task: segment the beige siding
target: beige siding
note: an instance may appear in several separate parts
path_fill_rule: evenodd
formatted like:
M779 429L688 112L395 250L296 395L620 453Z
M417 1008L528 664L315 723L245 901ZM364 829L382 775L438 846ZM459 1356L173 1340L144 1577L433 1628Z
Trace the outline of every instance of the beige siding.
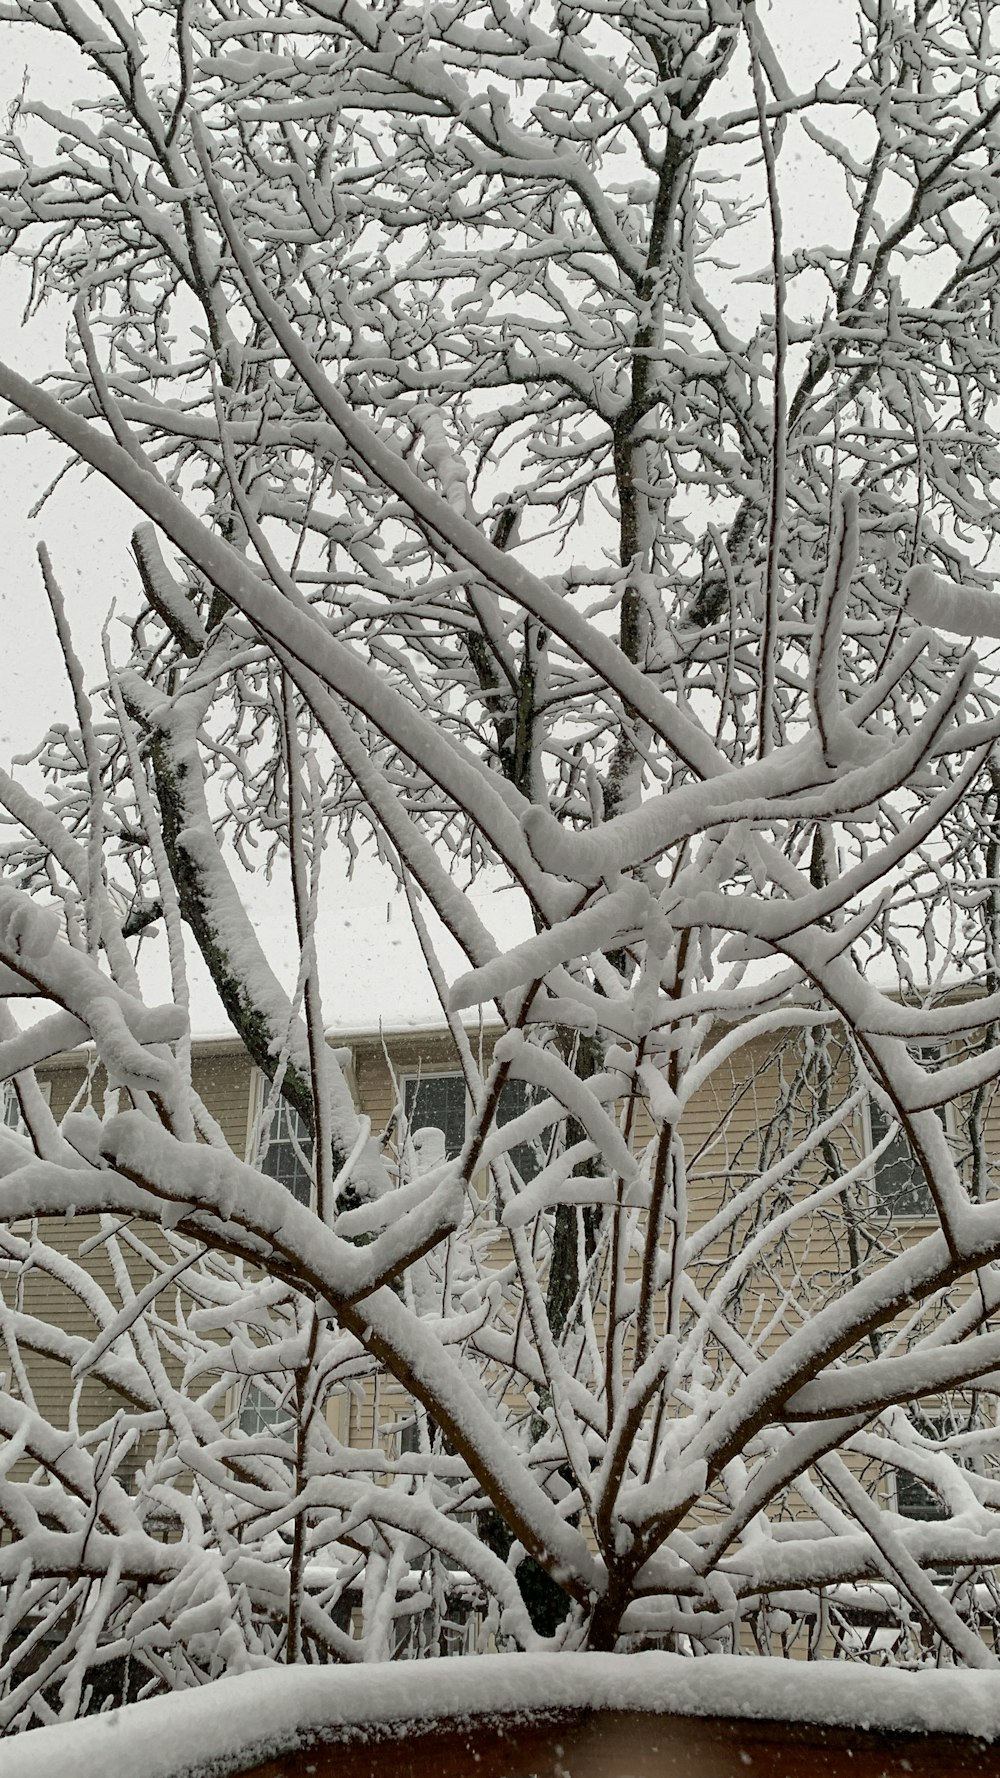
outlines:
M799 1039L778 1037L772 1044L749 1046L722 1060L686 1112L682 1127L688 1172L688 1230L696 1230L757 1175L762 1166L794 1147L821 1112L811 1088L798 1077L803 1055ZM797 1321L844 1288L845 1267L851 1267L850 1229L842 1208L836 1206L801 1218L784 1241L772 1243L770 1278L758 1276L733 1311L746 1333L775 1319L767 1344L772 1349ZM395 1077L457 1069L457 1058L445 1032L360 1037L351 1043L356 1099L377 1132L389 1132L396 1103ZM237 1155L245 1154L249 1116L254 1094L254 1070L238 1046L214 1044L196 1050L194 1084ZM26 1272L18 1287L23 1309L74 1334L93 1338L95 1319L85 1300L37 1265ZM707 1291L760 1227L760 1212L744 1211L706 1250L696 1271L699 1288ZM31 1361L31 1380L41 1411L57 1424L68 1425L73 1391L63 1367L39 1358ZM91 1094L101 1105L101 1085L76 1058L46 1070L55 1117ZM98 1231L95 1218L46 1221L40 1232L48 1247L73 1259ZM376 1440L376 1394L370 1383L350 1391L350 1438L355 1445L371 1446ZM119 1299L107 1250L100 1244L89 1252L87 1273L118 1309ZM95 1424L109 1411L107 1393L88 1381L76 1406L81 1427ZM383 1429L407 1411L406 1397L383 1379L379 1387L378 1420ZM646 1105L637 1101L630 1111L633 1143L637 1148L656 1139ZM849 1166L862 1150L866 1134L860 1121L854 1129L837 1132L842 1164ZM813 1155L792 1184L792 1195L801 1199L818 1178L819 1158ZM784 1288L793 1278L803 1306L776 1319ZM848 1075L835 1055L829 1102L849 1089ZM992 1099L988 1107L988 1144L992 1149L1000 1138L1000 1110ZM473 1039L478 1061L488 1068L495 1031ZM145 1225L135 1231L157 1251L165 1251L161 1231ZM642 1258L635 1248L627 1256L626 1277L635 1281ZM129 1264L134 1287L140 1286L148 1274L138 1258ZM500 1264L510 1254L505 1235L497 1231L496 1260ZM767 1210L780 1209L788 1200L783 1186L768 1199ZM924 1230L910 1225L892 1237L903 1241ZM860 1187L854 1202L864 1207L864 1190Z
M253 1070L244 1052L212 1050L199 1053L196 1047L192 1060L192 1084L207 1108L218 1123L233 1152L241 1159L245 1157L253 1080Z
M25 1312L73 1336L93 1340L98 1330L98 1321L84 1291L75 1290L57 1276L59 1256L77 1264L84 1251L87 1279L117 1313L123 1305L106 1245L94 1241L101 1232L99 1218L83 1215L61 1219L48 1218L39 1224L34 1263L25 1268L16 1282L16 1305ZM30 1357L29 1382L39 1412L52 1424L85 1432L104 1422L118 1401L113 1391L88 1377L77 1392L64 1365L36 1353ZM246 1138L251 1072L244 1053L210 1046L194 1059L194 1085L237 1154L243 1156ZM57 1121L72 1107L82 1108L92 1101L100 1112L103 1108L103 1079L74 1058L69 1064L54 1064L38 1075L50 1088L50 1106ZM171 1252L158 1224L134 1222L130 1233L162 1258ZM149 1265L129 1247L127 1266L132 1289L140 1290L153 1274ZM30 1225L19 1225L15 1233L23 1239L30 1237Z

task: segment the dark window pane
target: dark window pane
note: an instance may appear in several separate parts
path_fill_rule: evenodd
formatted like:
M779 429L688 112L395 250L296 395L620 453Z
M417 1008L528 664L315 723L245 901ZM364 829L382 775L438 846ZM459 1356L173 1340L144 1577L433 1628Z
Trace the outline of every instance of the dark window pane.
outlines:
M899 1513L907 1518L924 1521L938 1521L949 1518L949 1509L935 1491L916 1475L901 1468L896 1475L896 1500ZM957 1430L951 1411L945 1410L939 1413L913 1415L913 1424L922 1437L929 1441L939 1441L948 1438Z
M244 1387L239 1417L240 1430L248 1437L264 1435L278 1437L291 1442L292 1435L290 1409L285 1405L273 1400L253 1382L247 1382Z
M888 1145L875 1162L875 1190L879 1207L895 1217L928 1217L934 1215L934 1205L922 1168L916 1160L902 1131L897 1128ZM870 1100L870 1120L873 1145L879 1145L889 1130L889 1120L880 1105Z
M427 1126L441 1130L445 1137L446 1158L454 1158L460 1151L466 1136L468 1104L464 1078L458 1074L429 1076L409 1079L404 1082L404 1106L410 1135ZM534 1102L535 1092L526 1082L508 1079L500 1090L496 1122L500 1127L521 1115ZM511 1152L510 1159L525 1183L534 1178L544 1162L544 1152L538 1142L517 1144Z
M906 1470L898 1470L896 1477L897 1510L900 1514L913 1520L934 1521L946 1519L949 1515L947 1508L935 1492L917 1476Z
M875 1163L875 1191L879 1207L891 1215L898 1217L931 1217L935 1215L935 1205L922 1168L913 1154L905 1134L897 1127L888 1145ZM873 1145L880 1143L890 1129L890 1119L874 1098L869 1101L870 1125ZM915 1058L926 1068L934 1069L943 1060L937 1046L923 1045L915 1053ZM938 1107L938 1115L943 1127L947 1128L944 1109Z
M399 1419L396 1424L397 1455L415 1454L420 1452L420 1439L417 1419L415 1411L411 1417Z
M313 1172L314 1140L296 1110L282 1099L276 1108L271 1121L268 1146L260 1168L269 1177L286 1187L297 1201L307 1206L310 1204Z
M509 1078L502 1086L498 1104L496 1123L501 1127L526 1112L535 1101L536 1091L526 1082ZM518 1144L509 1153L509 1159L525 1184L530 1182L539 1172L544 1164L545 1157L541 1142L537 1140Z
M467 1099L464 1078L459 1074L423 1076L404 1081L404 1108L410 1135L423 1128L433 1127L443 1132L445 1139L445 1154L449 1160L458 1155L466 1138Z

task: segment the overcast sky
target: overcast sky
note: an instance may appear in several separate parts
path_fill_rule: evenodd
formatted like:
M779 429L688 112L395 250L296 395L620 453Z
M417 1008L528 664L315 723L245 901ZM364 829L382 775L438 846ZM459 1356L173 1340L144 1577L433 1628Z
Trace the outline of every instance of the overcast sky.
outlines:
M62 450L37 436L0 440L5 525L0 569L0 611L5 645L0 653L0 763L34 748L51 722L72 720L69 692L38 572L36 552L40 539L48 544L90 684L101 678L101 631L113 607L128 615L136 603L136 576L128 551L134 517L126 501L96 479L73 468L35 516L31 512L63 462ZM388 1005L395 1024L432 1022L439 1015L405 910L384 870L363 863L353 884L343 882L339 862L329 859L320 950L328 993L327 1022L341 1030L372 1029ZM856 0L763 0L760 11L795 85L841 70L857 11ZM78 60L54 36L1 23L0 106L5 113L27 77L29 96L59 110L80 97ZM22 324L27 283L9 261L0 260L0 353L25 374L38 375L62 362L65 316L52 308ZM788 145L786 165L794 171L785 223L789 238L799 229L832 234L840 198L801 131ZM258 877L243 884L276 964L287 980L294 976L295 960L283 891ZM225 1016L203 971L193 964L193 1024L202 1033L224 1029ZM164 942L160 934L143 946L154 994L169 993ZM514 942L525 917L506 896L501 925L504 943ZM755 245L741 242L742 264L767 263L768 237L765 227ZM461 959L445 938L444 958L450 974L461 969ZM760 293L747 290L746 301L756 303Z
M25 441L0 440L0 464L6 521L0 575L0 608L7 645L0 656L0 760L34 746L50 721L69 718L68 691L41 590L35 554L39 540L46 540L65 591L80 650L93 680L101 675L100 630L113 604L126 613L134 608L136 580L127 545L133 517L126 501L79 470L73 470L36 517L28 516L62 463L62 451L38 437ZM857 12L857 0L762 0L760 14L779 47L790 80L802 83L842 71ZM80 59L53 34L3 24L0 60L0 113L5 113L26 80L31 98L58 109L80 97ZM0 352L26 374L37 375L61 362L66 317L49 308L25 326L21 319L28 284L8 260L0 260ZM786 232L827 230L833 224L840 197L804 135L787 144L785 164L795 175L786 188ZM767 234L763 229L757 248L766 264ZM745 300L754 304L759 293L748 288Z

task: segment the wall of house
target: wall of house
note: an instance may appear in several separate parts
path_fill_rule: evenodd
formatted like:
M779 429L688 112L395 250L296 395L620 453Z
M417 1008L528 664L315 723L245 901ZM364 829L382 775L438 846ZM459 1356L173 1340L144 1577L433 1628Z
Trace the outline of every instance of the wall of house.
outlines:
M700 1256L693 1276L703 1295L715 1288L726 1269L760 1239L771 1263L756 1271L728 1313L739 1338L764 1331L763 1351L773 1350L793 1327L843 1289L845 1276L858 1276L870 1260L926 1233L932 1224L915 1220L892 1228L874 1204L870 1189L860 1184L847 1208L835 1201L800 1218L781 1241L773 1237L773 1219L794 1201L801 1203L821 1180L827 1157L816 1153L769 1192L763 1204L748 1206L717 1231ZM687 1174L687 1232L693 1236L775 1161L788 1154L850 1088L849 1070L834 1041L827 1073L804 1067L801 1040L780 1035L772 1041L747 1046L719 1064L685 1112L682 1128ZM102 1292L116 1309L123 1300L95 1218L79 1217L40 1226L34 1261L14 1284L18 1306L43 1320L89 1340L98 1326L86 1288ZM405 1077L451 1071L457 1063L446 1032L369 1035L351 1043L353 1085L359 1107L391 1144L393 1116ZM260 1086L244 1053L236 1045L214 1044L197 1048L193 1066L195 1087L236 1154L244 1156ZM400 1441L392 1429L411 1415L409 1400L389 1379L335 1390L327 1410L332 1426L353 1445L395 1455ZM52 1423L85 1431L103 1421L116 1404L113 1393L88 1378L76 1392L64 1366L37 1354L22 1385L33 1390L39 1409ZM42 1070L57 1119L75 1102L103 1104L101 1077L89 1078L78 1056ZM836 1162L849 1166L865 1152L868 1135L861 1115L835 1136ZM655 1138L646 1106L637 1104L632 1119L633 1144L639 1147ZM1000 1111L992 1100L984 1107L988 1152L1000 1154ZM76 1258L85 1251L89 1287L72 1289L60 1262ZM155 1254L168 1252L159 1226L135 1225L132 1234ZM152 1270L135 1251L128 1264L131 1289L142 1288ZM487 1031L473 1041L484 1069L488 1067L496 1032ZM626 1282L640 1278L640 1255L632 1249L625 1258ZM506 1235L497 1230L496 1264L510 1253ZM14 1242L30 1240L30 1229L14 1229ZM793 1493L787 1510L801 1510ZM859 1466L872 1486L879 1479ZM524 1406L509 1395L508 1406Z
M18 1254L30 1243L32 1263L7 1268L3 1294L25 1313L80 1339L92 1340L98 1331L97 1313L102 1302L116 1313L124 1306L120 1282L106 1245L100 1241L101 1227L98 1217L83 1215L63 1219L47 1218L33 1234L30 1224L13 1225L11 1233ZM33 1397L39 1413L51 1424L84 1433L103 1423L121 1401L116 1392L89 1376L76 1386L64 1365L40 1353L32 1353L26 1377L12 1380ZM235 1151L243 1157L253 1076L243 1051L231 1046L208 1046L193 1059L193 1083ZM92 1103L103 1112L105 1079L75 1056L55 1063L37 1073L55 1118ZM140 1291L153 1275L153 1267L143 1257L143 1249L169 1261L170 1251L159 1225L136 1221L121 1233L126 1246L128 1289ZM77 1268L84 1257L84 1279Z

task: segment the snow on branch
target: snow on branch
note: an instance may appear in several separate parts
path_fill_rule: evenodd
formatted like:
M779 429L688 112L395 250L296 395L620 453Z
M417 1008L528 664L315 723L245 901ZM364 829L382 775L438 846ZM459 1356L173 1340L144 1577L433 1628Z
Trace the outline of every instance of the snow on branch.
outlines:
M968 223L1000 205L978 9L847 6L839 76L802 24L690 0L659 22L639 8L549 15L325 0L307 10L181 8L173 24L8 1L0 21L76 57L87 107L22 103L0 148L0 248L27 304L66 313L68 349L36 380L0 361L1 449L30 452L40 431L66 459L48 510L83 471L88 500L111 488L134 509L117 553L131 589L103 634L104 687L84 685L86 603L43 571L67 673L67 713L0 782L0 1334L0 1733L241 1672L512 1649L776 1655L995 1665L1000 1655L998 1078L1000 1074L1000 709L993 658L996 453L991 246ZM428 979L422 1028L402 1031L398 946L381 945L381 908L402 884L393 919ZM372 954L346 925L344 874L372 873ZM209 979L230 1028L225 1055L199 1051L199 982ZM798 200L803 177L841 195L818 222ZM82 585L113 569L79 560Z

